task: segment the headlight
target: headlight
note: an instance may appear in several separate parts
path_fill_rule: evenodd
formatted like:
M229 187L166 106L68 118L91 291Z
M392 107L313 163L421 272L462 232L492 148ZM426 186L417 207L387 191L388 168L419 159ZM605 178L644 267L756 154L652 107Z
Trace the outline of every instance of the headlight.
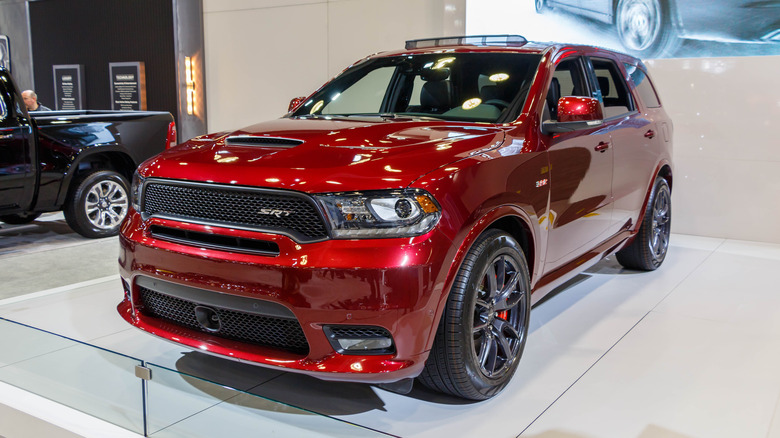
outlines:
M381 238L417 236L429 232L437 223L441 215L441 210L431 195L421 190L398 190L370 192L325 194L316 197L325 209L333 231L333 237L342 239L357 238Z
M141 211L140 205L142 188L143 188L144 179L136 171L133 176L131 186L131 202L132 206L137 212Z

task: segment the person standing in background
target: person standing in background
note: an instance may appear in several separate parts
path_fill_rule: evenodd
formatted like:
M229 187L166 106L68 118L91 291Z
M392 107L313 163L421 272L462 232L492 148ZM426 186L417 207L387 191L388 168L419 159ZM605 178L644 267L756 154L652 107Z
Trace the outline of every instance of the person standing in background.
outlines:
M27 107L28 111L32 112L35 111L52 111L51 109L45 106L38 103L37 98L37 94L32 90L24 90L22 94L23 99Z

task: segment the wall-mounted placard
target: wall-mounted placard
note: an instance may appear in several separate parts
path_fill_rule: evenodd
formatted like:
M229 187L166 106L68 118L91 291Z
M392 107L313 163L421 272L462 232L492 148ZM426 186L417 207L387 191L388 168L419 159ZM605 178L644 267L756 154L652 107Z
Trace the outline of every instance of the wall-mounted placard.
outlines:
M85 109L85 94L84 69L82 65L54 65L53 70L55 97L55 110L80 110Z
M146 93L145 67L144 62L122 62L120 63L109 63L112 110L147 110Z

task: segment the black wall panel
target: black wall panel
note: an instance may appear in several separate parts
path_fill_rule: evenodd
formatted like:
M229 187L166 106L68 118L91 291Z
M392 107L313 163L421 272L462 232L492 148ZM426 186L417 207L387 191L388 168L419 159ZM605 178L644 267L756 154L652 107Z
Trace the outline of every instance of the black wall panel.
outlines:
M29 2L34 75L37 93L42 104L54 108L54 91L52 65L61 64L82 64L85 68L86 109L111 109L109 62L145 61L148 110L168 111L176 116L177 102L172 0L41 0Z

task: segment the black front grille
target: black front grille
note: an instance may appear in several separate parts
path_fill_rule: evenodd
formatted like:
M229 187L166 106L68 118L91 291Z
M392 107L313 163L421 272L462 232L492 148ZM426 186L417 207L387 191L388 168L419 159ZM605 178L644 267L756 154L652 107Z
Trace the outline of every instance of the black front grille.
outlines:
M142 212L151 215L162 215L210 223L243 226L265 231L287 234L294 239L301 242L323 240L329 236L323 219L312 199L302 195L262 189L246 189L214 185L163 182L151 181L144 187Z
M151 225L150 230L152 237L190 245L196 245L211 248L238 252L276 256L280 253L278 244L274 242L216 234L199 232L188 230L157 225Z
M211 306L218 316L221 324L219 330L215 332L204 329L197 320L195 310L197 303L166 295L143 287L139 287L142 306L142 313L173 323L216 336L259 345L272 347L300 354L308 353L309 347L304 334L298 321L294 319L280 318L247 313Z

